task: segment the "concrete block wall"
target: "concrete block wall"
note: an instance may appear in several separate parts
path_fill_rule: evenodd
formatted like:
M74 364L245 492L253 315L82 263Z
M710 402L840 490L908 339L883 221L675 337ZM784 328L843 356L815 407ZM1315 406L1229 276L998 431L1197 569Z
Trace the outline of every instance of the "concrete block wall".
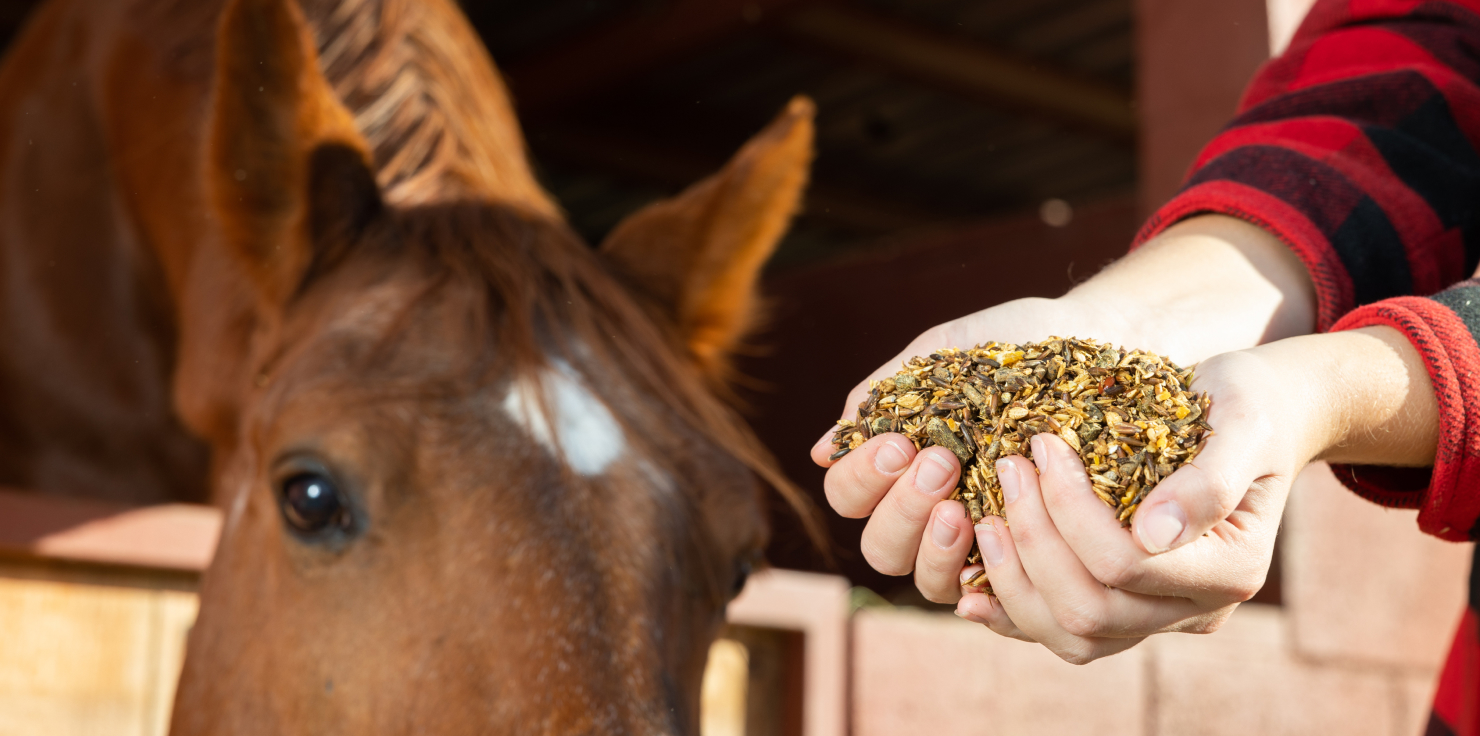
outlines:
M1141 736L1341 733L1378 736L1416 736L1423 732L1435 679L1463 606L1470 545L1446 544L1418 533L1413 512L1387 510L1360 500L1338 485L1325 466L1316 464L1298 479L1281 533L1285 583L1284 606L1245 605L1215 635L1158 635L1125 653L1081 667L1065 664L1039 646L1006 639L949 615L900 610L866 609L853 616L852 727L859 736L911 733L995 734L1121 734Z

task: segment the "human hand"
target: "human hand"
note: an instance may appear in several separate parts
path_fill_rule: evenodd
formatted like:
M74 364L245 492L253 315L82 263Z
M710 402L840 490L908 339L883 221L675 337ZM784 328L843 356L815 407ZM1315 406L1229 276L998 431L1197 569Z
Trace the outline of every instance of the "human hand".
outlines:
M895 373L905 359L949 346L967 347L991 340L1006 342L1040 341L1054 335L1085 337L1156 352L1186 365L1217 353L1308 330L1315 310L1311 287L1303 267L1281 242L1256 226L1212 214L1187 220L1059 299L1026 299L1008 302L927 330L852 390L842 415L848 417L868 392L868 381ZM961 471L954 455L937 447L919 451L902 435L886 434L875 437L835 463L829 434L820 439L810 452L815 462L829 469L824 485L830 505L843 517L870 517L861 542L863 556L874 568L891 575L915 574L917 586L930 601L953 602L961 595L956 576L972 541L960 503L940 500L949 495Z
M1432 439L1412 417L1427 413L1433 400L1420 362L1404 338L1386 328L1293 339L1209 359L1199 366L1194 386L1212 396L1208 420L1215 432L1196 459L1161 482L1141 504L1128 534L1093 493L1079 456L1055 437L1041 434L1033 439L1034 465L1019 456L998 462L1008 520L987 518L975 529L995 597L971 591L958 602L957 615L985 624L1000 634L1042 643L1068 661L1082 663L1128 648L1149 634L1170 631L1206 633L1217 629L1237 605L1263 587L1282 510L1294 477L1311 458L1349 454L1365 439L1380 436L1384 449L1364 446L1358 450L1382 463L1420 463L1432 458ZM1369 388L1376 381L1395 388L1383 395ZM982 568L973 566L962 571L962 580Z
M971 543L970 525L960 501L941 501L954 489L961 468L955 454L935 446L917 452L913 443L900 434L878 435L837 462L828 460L834 449L826 436L811 450L818 464L831 465L824 483L830 504L844 517L870 517L862 535L862 552L871 566L887 574L903 575L916 570L916 583L929 599L952 603L961 595L957 575ZM873 373L869 380L896 373L905 357L929 353L948 345L969 346L991 339L1020 342L1045 340L1052 335L1091 335L1132 344L1139 342L1115 315L1066 298L1056 300L1028 299L1013 301L934 328L914 340L899 356ZM852 391L847 402L851 408L868 394L867 379Z

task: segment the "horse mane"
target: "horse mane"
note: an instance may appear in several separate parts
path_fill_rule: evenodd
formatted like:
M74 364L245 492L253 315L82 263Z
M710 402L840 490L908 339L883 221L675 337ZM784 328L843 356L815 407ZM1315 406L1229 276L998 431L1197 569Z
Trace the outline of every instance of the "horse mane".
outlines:
M483 45L455 6L446 0L300 0L316 36L322 70L370 147L379 181L389 203L406 205L471 198L497 198L536 212L558 217L558 208L536 181L525 154L525 145L505 87Z

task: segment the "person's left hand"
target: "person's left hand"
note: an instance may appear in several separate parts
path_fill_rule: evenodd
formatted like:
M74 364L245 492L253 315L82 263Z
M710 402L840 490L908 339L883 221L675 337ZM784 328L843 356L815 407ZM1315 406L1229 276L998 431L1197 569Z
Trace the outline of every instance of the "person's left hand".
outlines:
M1032 439L1033 462L1017 455L997 461L1008 518L986 517L975 529L994 596L968 589L958 602L957 614L1007 636L1041 643L1069 662L1084 663L1131 647L1150 634L1173 631L1208 633L1222 625L1237 604L1250 598L1262 587L1271 561L1274 539L1292 481L1305 464L1328 446L1331 430L1315 392L1306 392L1260 348L1213 357L1199 365L1194 389L1208 391L1213 401L1207 418L1215 433L1195 460L1162 481L1142 503L1128 532L1093 492L1080 457L1059 438L1040 434ZM971 565L960 572L963 582L983 568Z

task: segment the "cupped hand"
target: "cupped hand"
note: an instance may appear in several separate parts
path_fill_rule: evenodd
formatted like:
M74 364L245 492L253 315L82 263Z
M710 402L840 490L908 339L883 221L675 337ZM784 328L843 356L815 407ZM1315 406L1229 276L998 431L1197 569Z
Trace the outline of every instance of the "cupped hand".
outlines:
M824 486L829 503L838 514L851 518L868 517L860 549L870 565L884 574L907 575L914 571L916 584L929 601L953 603L962 595L957 575L971 547L972 530L962 504L945 499L955 487L961 465L951 452L933 447L917 451L910 440L899 434L878 435L837 461L829 460L834 451L829 431L811 450L812 459L828 469ZM913 340L899 355L876 370L850 392L842 417L853 418L857 405L867 397L870 382L895 374L906 359L947 347L969 347L989 341L1014 342L1044 341L1052 336L1090 337L1114 343L1142 347L1148 343L1119 313L1069 296L1058 299L1031 298L1011 301L932 328Z
M1192 388L1210 393L1212 403L1207 420L1214 430L1203 451L1190 463L1163 480L1140 505L1127 532L1094 493L1079 456L1055 436L1039 435L1032 439L1033 461L1011 456L998 462L1007 519L988 517L975 530L994 596L969 590L958 602L957 613L1004 635L1041 643L1069 662L1082 663L1126 649L1152 633L1175 631L1206 633L1219 628L1237 604L1250 598L1262 587L1270 565L1274 541L1290 486L1298 472L1331 442L1332 433L1317 392L1301 390L1307 384L1263 348L1212 357L1200 365ZM975 565L960 572L962 581L982 568Z

